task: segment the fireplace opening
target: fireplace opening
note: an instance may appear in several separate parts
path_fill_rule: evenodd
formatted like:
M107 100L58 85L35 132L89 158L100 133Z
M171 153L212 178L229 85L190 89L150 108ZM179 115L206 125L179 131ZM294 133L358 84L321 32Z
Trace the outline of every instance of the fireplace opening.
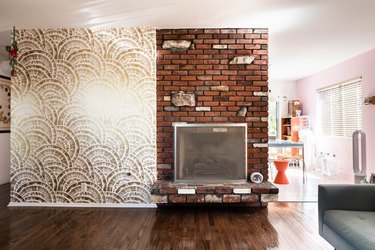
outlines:
M241 183L246 182L247 178L247 124L241 123L233 123L229 124L174 124L175 144L175 182L200 183Z

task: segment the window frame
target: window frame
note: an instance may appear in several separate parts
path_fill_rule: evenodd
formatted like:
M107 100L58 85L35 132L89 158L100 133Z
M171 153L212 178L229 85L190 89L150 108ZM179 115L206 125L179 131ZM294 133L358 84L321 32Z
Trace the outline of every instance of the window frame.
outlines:
M346 138L351 137L353 132L356 130L361 130L363 127L363 114L362 91L362 77L358 77L353 79L328 86L323 88L317 89L317 100L318 122L318 131L320 135ZM355 121L347 120L353 117ZM352 94L353 94L354 98L350 98ZM352 110L353 104L354 108Z

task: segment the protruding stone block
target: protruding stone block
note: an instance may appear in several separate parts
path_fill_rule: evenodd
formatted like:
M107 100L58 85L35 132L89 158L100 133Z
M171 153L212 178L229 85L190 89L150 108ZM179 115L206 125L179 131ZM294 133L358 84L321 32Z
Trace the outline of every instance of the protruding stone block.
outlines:
M178 194L195 194L195 189L189 188L191 189L187 188L179 188L178 190Z
M171 97L169 96L164 96L163 99L165 101L171 101Z
M196 107L196 111L211 111L211 107Z
M254 57L252 56L239 56L234 58L228 63L231 64L250 64L254 61Z
M248 138L248 143L260 143L261 141L261 139L259 138Z
M164 42L163 40L162 48L164 49L181 50L188 50L191 45L191 41L187 40L165 40Z
M211 85L210 90L215 91L229 91L229 86L225 85L221 85L217 86L212 86Z
M263 148L268 147L268 144L266 143L255 143L254 142L253 147L259 148Z
M268 96L268 92L253 92L254 96Z
M234 190L233 188L233 193L236 194L249 194L251 193L251 189L249 188L235 188Z
M209 195L205 195L205 203L222 203L222 197L217 195L211 194L207 194Z
M223 29L222 28L221 33L226 34L235 34L236 33L236 29Z
M215 49L227 49L228 47L228 45L215 44L215 46L214 44L212 48Z
M180 124L187 124L187 122L174 122L173 121L172 126L176 126Z
M195 106L195 94L191 94L185 93L182 91L179 92L172 95L171 101L174 105L178 107L181 106Z
M266 28L257 28L259 29L254 29L254 33L263 34L267 34L268 33L268 29Z
M243 107L238 111L237 116L243 117L246 116L247 110L247 108L245 107Z

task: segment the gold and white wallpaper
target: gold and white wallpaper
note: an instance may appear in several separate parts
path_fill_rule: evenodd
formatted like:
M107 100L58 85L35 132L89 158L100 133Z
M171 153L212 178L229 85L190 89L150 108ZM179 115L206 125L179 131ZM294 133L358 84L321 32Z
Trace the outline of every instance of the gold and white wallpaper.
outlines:
M55 29L21 30L16 33L20 51L19 64L16 77L12 78L11 123L11 202L78 203L149 203L149 190L156 177L156 66L155 29L149 28L93 29Z

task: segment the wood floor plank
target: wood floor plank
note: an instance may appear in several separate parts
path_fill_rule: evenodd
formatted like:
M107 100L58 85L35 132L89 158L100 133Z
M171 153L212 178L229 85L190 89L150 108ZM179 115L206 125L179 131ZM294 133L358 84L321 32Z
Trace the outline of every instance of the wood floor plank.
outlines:
M269 203L269 208L206 207L168 207L156 209L143 209L75 208L10 208L6 206L9 202L9 185L0 185L0 249L166 249L315 249L334 249L318 235L317 218L317 203Z

